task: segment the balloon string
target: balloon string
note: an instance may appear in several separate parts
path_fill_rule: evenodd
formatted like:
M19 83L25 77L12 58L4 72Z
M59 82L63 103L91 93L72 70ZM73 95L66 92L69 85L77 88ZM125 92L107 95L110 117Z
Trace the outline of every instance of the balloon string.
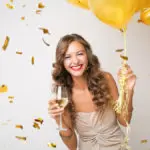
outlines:
M126 29L123 30L124 43L124 56L128 57L127 56L127 46L126 33ZM122 64L126 64L127 63L126 60L123 60L124 63Z

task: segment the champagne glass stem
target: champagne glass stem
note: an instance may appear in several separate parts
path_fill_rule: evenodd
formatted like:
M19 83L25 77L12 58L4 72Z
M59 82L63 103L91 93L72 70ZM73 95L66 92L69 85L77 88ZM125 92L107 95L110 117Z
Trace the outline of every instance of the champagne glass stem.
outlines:
M59 125L62 130L62 113L60 113L60 125Z

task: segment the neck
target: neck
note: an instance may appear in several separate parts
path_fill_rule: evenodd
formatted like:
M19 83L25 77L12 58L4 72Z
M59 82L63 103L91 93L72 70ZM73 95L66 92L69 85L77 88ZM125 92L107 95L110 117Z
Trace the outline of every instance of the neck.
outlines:
M74 77L73 80L73 88L83 90L87 89L87 82L85 78L83 77Z

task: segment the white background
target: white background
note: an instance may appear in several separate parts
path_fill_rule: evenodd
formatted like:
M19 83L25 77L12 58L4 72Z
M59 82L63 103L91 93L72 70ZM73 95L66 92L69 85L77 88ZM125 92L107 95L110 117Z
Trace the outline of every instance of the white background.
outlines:
M69 33L75 33L80 34L90 42L94 52L99 58L103 69L110 72L116 80L117 71L121 65L121 60L118 53L114 52L117 48L123 48L123 37L119 31L101 22L89 11L75 7L69 4L64 0L14 0L15 9L11 10L4 5L9 1L7 0L0 0L0 46L1 48L7 35L11 38L7 49L4 51L0 49L0 85L5 84L8 86L8 93L0 93L0 150L36 150L45 150L52 149L47 147L47 142L53 142L57 144L57 150L66 150L66 148L59 137L55 122L48 116L47 105L50 96L51 74L52 64L55 60L55 48L60 37ZM150 26L147 26L141 23L136 23L139 17L137 13L132 19L129 24L127 32L127 52L129 59L129 63L137 76L137 81L134 98L134 112L131 127L130 143L133 150L146 150L150 149L150 142L141 145L141 140L145 139L150 140L150 112L149 108L150 104L150 91L149 93L150 85ZM38 130L32 127L34 119L42 116L44 122L40 130ZM40 15L36 14L35 11L39 2L43 2L46 7L42 11ZM26 143L20 141L15 138L16 135L21 136L27 136L27 140ZM39 27L49 28L50 35L43 34ZM25 127L23 130L14 128L16 124L21 124ZM9 103L8 96L14 96L14 103ZM35 56L35 64L31 65L31 57ZM43 37L48 44L51 46L46 46L42 40ZM15 51L22 51L23 55L17 55ZM25 20L21 20L21 16L25 16ZM2 125L5 121L8 125ZM24 8L21 6L25 4Z

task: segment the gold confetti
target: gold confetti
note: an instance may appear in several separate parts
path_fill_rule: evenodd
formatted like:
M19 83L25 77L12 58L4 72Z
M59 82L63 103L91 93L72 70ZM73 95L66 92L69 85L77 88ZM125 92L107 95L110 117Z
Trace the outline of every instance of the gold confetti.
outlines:
M123 29L119 29L121 30L119 31L123 33L125 31Z
M42 39L43 41L46 46L50 46L51 45L47 43L44 39L43 37Z
M36 122L38 122L42 124L43 123L43 119L42 118L38 118L33 120Z
M40 14L41 12L41 10L36 10L36 14Z
M3 50L7 50L6 49L9 43L10 39L8 36L6 36L5 41L2 47Z
M140 141L142 142L140 143L144 144L148 142L148 140L145 139Z
M42 8L41 9L45 7L46 6L42 4L44 3L40 2L38 5L38 8Z
M6 7L10 9L14 9L14 6L10 4L6 4Z
M48 143L48 147L56 148L56 144L54 143Z
M11 99L10 98L9 103L13 103L13 100Z
M18 51L16 51L16 54L21 54L19 55L24 54L22 52Z
M11 3L13 3L13 0L10 0Z
M8 99L14 99L14 96L8 96Z
M23 129L23 126L18 124L19 125L14 126L17 128Z
M25 20L25 17L23 16L22 15L21 20Z
M19 140L21 140L26 141L27 139L27 137L21 136L14 136Z
M12 103L13 103L14 97L15 96L8 96L9 102Z
M33 127L39 129L40 129L40 127L38 123L34 122Z
M116 52L120 52L124 51L124 49L117 49Z
M35 62L34 61L34 56L32 56L31 61L31 62L33 66Z
M10 103L13 103L13 100L9 100Z
M126 56L120 55L120 56L122 59L127 61L128 59L128 57Z
M50 34L48 29L44 28L38 28L43 31L44 34Z
M8 91L8 89L6 85L1 85L0 88L0 93L3 93Z

